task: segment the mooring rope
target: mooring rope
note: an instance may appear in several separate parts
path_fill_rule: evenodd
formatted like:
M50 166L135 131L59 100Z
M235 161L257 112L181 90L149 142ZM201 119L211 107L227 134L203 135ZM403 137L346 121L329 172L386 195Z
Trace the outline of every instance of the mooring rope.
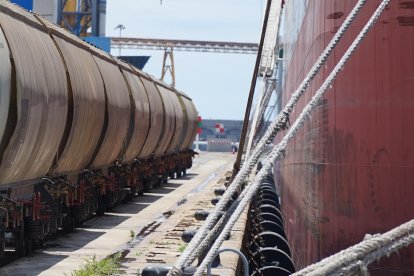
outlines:
M263 179L266 175L268 171L272 169L276 160L282 157L285 150L288 144L293 138L297 132L303 125L310 114L316 107L319 101L328 89L340 71L342 71L346 63L373 26L388 4L390 0L383 0L375 12L351 45L320 88L305 107L301 113L282 139L274 148L272 152L266 160L263 167L255 177L253 183L246 187L246 191L244 197L242 198L235 211L228 221L220 235L216 240L194 275L197 276L201 275L211 261L212 262L215 255L225 238L229 233L243 211L257 192Z
M367 236L363 241L357 244L326 258L315 264L313 264L293 274L294 276L311 275L346 275L347 273L362 272L367 272L367 266L373 262L396 251L413 243L414 241L414 219L383 234L371 235Z

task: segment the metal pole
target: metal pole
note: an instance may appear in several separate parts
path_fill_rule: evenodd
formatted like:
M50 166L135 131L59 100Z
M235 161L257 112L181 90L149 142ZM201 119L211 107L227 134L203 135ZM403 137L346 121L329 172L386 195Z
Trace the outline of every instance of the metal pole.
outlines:
M62 19L63 15L62 17L63 9L64 7L62 1L64 0L59 0L57 4L57 22L54 23L58 24L56 25L63 26Z
M268 0L267 3L266 10L261 36L258 52L256 59L256 62L254 72L252 78L249 95L247 104L245 114L242 131L240 137L239 148L233 170L233 179L240 169L241 160L244 148L249 121L250 115L256 84L260 63L263 47L265 36L270 10L272 0Z
M167 46L166 48L165 46L164 53L163 62L161 76L161 81L162 79L163 81L168 70L169 71L171 75L171 84L174 88L176 83L175 75L175 71L173 47L169 46ZM167 61L168 57L170 62L168 63Z
M99 20L98 15L99 17L98 8L98 0L92 0L91 3L91 8L90 6L92 17L91 22L92 32L92 36L99 36Z
M165 75L167 70L166 67L167 69L167 61L168 53L168 49L167 46L164 50L163 64L162 67L161 78L159 79L164 80Z
M124 31L125 27L123 24L120 24L118 25L114 28L114 30L119 29L119 38L121 41L122 31L123 29ZM123 45L119 44L119 56L121 56L121 50L122 46Z
M200 151L199 144L199 135L197 132L196 136L195 145L195 151Z
M120 25L119 32L119 36L121 39L122 31L122 25ZM121 45L119 48L119 56L121 56Z

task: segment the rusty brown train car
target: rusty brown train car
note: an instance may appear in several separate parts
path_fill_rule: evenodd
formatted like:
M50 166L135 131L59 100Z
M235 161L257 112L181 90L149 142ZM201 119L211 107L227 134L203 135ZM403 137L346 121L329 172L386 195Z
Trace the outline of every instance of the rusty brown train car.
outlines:
M173 177L180 177L191 167L193 154L191 147L196 133L197 111L190 97L149 75L86 43L77 37L40 17L5 1L0 1L0 242L3 253L5 244L14 244L18 255L25 255L59 229L70 231L91 215L101 214L107 209Z

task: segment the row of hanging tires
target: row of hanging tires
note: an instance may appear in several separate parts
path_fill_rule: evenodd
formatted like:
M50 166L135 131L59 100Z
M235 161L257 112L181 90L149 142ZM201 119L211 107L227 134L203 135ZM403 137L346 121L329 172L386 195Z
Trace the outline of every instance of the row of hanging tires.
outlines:
M247 235L245 246L246 254L249 261L249 275L256 276L272 276L276 275L280 276L289 275L295 272L295 267L291 258L291 251L285 234L278 193L277 193L273 176L270 172L263 181L258 192L252 200L248 216L250 222L246 230Z

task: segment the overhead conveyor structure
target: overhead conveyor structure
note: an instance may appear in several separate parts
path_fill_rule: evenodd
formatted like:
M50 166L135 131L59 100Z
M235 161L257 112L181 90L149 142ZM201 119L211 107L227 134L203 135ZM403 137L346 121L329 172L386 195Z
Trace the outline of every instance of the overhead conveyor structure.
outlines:
M228 53L241 54L256 54L258 50L258 44L256 43L233 42L213 41L182 40L157 39L149 38L141 38L119 37L111 37L111 47L117 49L117 48L126 49L160 50L164 50L169 48L177 51L200 52Z

